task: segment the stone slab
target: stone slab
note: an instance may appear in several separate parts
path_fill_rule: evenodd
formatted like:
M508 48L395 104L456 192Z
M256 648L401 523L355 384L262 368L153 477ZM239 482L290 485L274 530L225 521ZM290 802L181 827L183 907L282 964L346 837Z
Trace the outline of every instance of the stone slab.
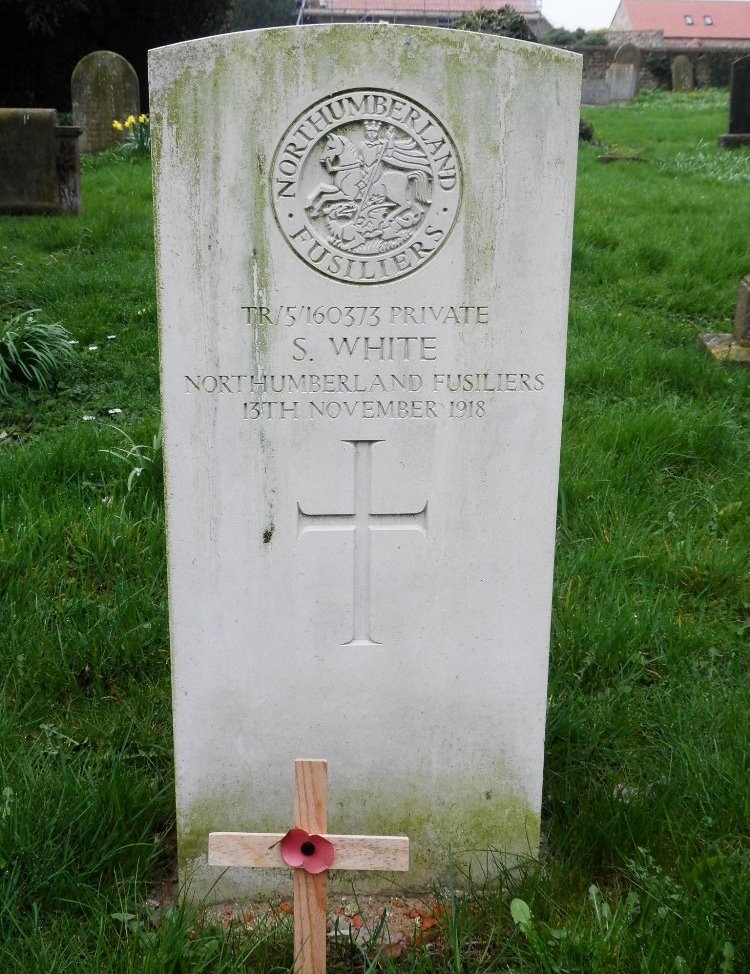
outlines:
M711 356L719 361L750 364L750 345L737 341L732 334L724 333L707 333L699 335L699 342Z
M552 575L581 71L578 54L487 35L385 25L334 25L228 34L151 51L150 63L166 480L179 863L192 895L222 899L270 893L290 883L284 872L208 868L205 857L209 831L284 832L290 825L289 765L300 755L330 760L330 832L409 836L413 864L398 885L420 889L446 877L449 848L461 868L536 851L539 833Z
M55 165L58 181L58 203L60 212L69 215L79 215L82 210L81 168L79 139L82 133L82 129L76 126L56 126L54 130L55 142Z
M730 104L729 135L750 135L750 54L736 61L732 64L730 87Z
M57 211L59 204L56 165L56 147L54 133L56 114L54 109L0 108L0 212L11 213L47 213Z
M610 86L608 80L604 79L584 79L582 85L582 91L581 98L582 104L587 106L608 105L610 102Z
M750 275L747 275L740 283L738 290L733 328L733 332L735 339L744 343L750 345Z
M718 360L750 364L750 274L740 281L738 292L732 334L704 334L699 336L700 341L711 355Z
M625 102L634 100L638 90L638 67L631 63L623 63L613 62L607 70L607 79L609 87L609 102Z
M750 133L744 134L725 134L719 137L718 142L720 146L727 148L741 148L746 146L750 146Z
M680 54L675 57L671 65L672 87L673 91L692 91L695 86L693 65L689 58L684 54Z
M697 61L695 75L696 82L698 87L703 88L710 87L712 83L712 64L711 59L707 54L702 54Z

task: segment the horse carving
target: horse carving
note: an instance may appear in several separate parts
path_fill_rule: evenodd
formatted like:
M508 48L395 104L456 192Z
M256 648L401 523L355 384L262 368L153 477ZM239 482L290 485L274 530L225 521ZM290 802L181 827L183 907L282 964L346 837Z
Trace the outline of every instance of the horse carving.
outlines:
M321 181L308 196L305 207L312 219L324 217L333 243L350 252L375 253L394 249L411 233L421 221L431 201L431 173L429 160L413 139L396 141L391 128L385 138L379 136L380 123L368 121L365 125L366 137L358 147L344 135L329 133L320 161L331 181Z

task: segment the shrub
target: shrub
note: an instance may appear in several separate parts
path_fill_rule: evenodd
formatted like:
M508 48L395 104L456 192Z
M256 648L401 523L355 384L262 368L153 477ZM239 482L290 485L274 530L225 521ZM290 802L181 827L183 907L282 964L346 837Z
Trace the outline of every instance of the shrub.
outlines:
M580 46L591 47L605 47L609 46L609 42L606 30L586 32L579 42Z
M559 28L554 28L545 34L543 41L546 45L561 47L570 47L579 43L585 35L586 31L582 28L577 28L574 32L561 27Z
M11 382L18 382L44 389L49 389L61 371L74 360L75 354L69 332L58 324L45 322L37 318L39 311L36 309L19 313L8 319L0 320L0 399L9 397Z
M585 142L593 145L597 144L593 123L581 117L579 120L579 142Z
M524 17L511 7L507 5L496 11L490 11L482 8L478 10L461 16L456 19L453 25L455 29L459 29L489 33L507 36L526 41L536 41L536 38Z
M656 80L659 87L671 88L671 59L668 53L660 51L649 51L643 58L643 65L653 76Z

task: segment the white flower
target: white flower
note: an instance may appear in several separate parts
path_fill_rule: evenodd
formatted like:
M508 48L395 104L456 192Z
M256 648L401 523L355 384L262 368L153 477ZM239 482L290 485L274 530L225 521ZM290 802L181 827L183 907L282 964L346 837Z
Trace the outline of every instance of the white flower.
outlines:
M96 345L89 345L88 348L89 351L94 351L98 350L98 346Z
M108 340L113 340L117 338L116 334L111 334L107 336Z
M109 415L117 415L122 413L122 409L120 408L111 408L107 411Z
M83 421L92 421L96 419L97 418L93 415L85 415L82 417Z
M79 344L78 340L72 339L68 340L67 339L67 344L72 345L77 345Z

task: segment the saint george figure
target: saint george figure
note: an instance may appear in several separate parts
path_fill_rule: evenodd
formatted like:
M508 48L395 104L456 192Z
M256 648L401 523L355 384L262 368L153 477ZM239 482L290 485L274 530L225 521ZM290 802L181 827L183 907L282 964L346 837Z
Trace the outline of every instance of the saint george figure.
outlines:
M375 185L388 167L407 171L413 175L415 186L415 197L420 202L429 204L429 178L431 170L429 161L414 139L410 138L396 140L394 128L389 126L385 135L379 134L383 123L372 120L364 121L365 139L360 143L359 152L364 170L361 185L361 190L366 200L370 188Z

